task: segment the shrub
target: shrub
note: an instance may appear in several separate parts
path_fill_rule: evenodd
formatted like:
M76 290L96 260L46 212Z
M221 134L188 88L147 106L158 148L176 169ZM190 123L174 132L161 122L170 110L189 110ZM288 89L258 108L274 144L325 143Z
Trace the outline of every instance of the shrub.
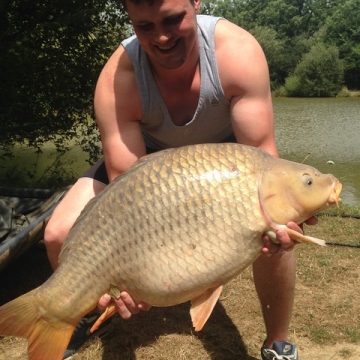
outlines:
M318 97L325 97L336 96L342 87L344 70L342 62L339 58L339 53L337 47L333 46L326 47L320 43L312 47L309 53L304 56L302 60L297 66L293 74L285 80L285 88L289 96Z

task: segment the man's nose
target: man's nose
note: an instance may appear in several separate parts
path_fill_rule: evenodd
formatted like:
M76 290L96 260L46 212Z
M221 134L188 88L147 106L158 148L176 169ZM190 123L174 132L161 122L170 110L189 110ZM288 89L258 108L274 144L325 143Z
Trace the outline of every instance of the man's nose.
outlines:
M171 37L171 33L167 28L163 27L159 27L157 30L156 37L158 39L156 39L158 43L166 43Z

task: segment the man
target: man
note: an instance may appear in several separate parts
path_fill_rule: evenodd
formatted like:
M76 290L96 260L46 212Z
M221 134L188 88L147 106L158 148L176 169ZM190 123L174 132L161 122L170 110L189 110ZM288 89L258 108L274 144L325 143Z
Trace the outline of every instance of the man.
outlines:
M136 36L124 41L107 62L99 78L95 94L95 111L103 145L104 163L100 161L83 177L79 179L56 209L46 229L45 238L49 259L54 269L57 265L58 254L69 230L82 209L90 199L104 189L107 183L126 170L138 159L147 153L165 148L197 143L218 142L235 140L240 143L260 147L276 157L277 153L274 137L274 121L267 63L261 48L254 38L243 29L225 20L206 16L197 16L202 0L123 0L123 4L132 23ZM292 311L295 274L295 262L292 242L285 232L279 231L277 236L281 249L264 236L263 255L253 265L255 284L262 307L267 335L261 351L263 359L297 359L297 348L286 340ZM127 293L122 293L121 299L116 302L120 315L125 319L141 310L150 308L145 304L136 304ZM87 338L81 334L98 315L93 315L80 322L79 327L75 332L66 356L71 355ZM111 300L105 295L98 304L105 306ZM295 230L302 231L295 223L288 224ZM100 331L106 332L106 325Z

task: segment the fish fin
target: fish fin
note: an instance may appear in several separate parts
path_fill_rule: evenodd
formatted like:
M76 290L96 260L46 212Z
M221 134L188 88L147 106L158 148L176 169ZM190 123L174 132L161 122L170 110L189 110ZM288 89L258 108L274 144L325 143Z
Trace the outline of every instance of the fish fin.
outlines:
M102 323L117 313L117 309L115 305L114 304L110 304L110 305L106 307L105 311L104 311L93 325L90 330L91 334L92 333L97 330Z
M192 307L191 305L190 313L193 325L196 331L200 331L203 327L211 314L214 307L219 298L223 288L223 285L217 287L211 288L199 296L191 300Z
M302 234L294 230L290 229L286 227L285 230L287 232L291 239L296 240L300 242L307 243L311 243L316 244L322 246L326 246L326 244L325 240L320 239Z
M0 335L24 337L28 339L28 354L30 360L50 359L55 360L62 360L66 349L76 324L72 325L62 322L55 318L44 316L36 304L34 294L34 290L0 307Z

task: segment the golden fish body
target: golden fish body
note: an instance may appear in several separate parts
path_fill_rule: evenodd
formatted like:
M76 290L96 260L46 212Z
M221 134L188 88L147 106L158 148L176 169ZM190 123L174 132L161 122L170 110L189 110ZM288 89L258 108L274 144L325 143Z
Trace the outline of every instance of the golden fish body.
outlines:
M60 256L60 266L49 280L40 287L0 308L0 334L28 337L30 359L61 359L74 328L81 317L95 307L99 298L111 288L127 291L137 301L156 306L168 306L192 300L191 314L195 328L199 331L206 321L221 292L222 286L252 263L260 255L263 234L272 232L282 227L288 230L290 235L300 241L321 242L315 239L305 237L286 228L287 221L302 222L320 210L338 202L341 185L332 175L324 175L309 166L275 158L256 148L235 144L203 144L168 150L144 157L124 174L115 179L104 191L87 205L68 236ZM12 321L26 312L26 320Z

